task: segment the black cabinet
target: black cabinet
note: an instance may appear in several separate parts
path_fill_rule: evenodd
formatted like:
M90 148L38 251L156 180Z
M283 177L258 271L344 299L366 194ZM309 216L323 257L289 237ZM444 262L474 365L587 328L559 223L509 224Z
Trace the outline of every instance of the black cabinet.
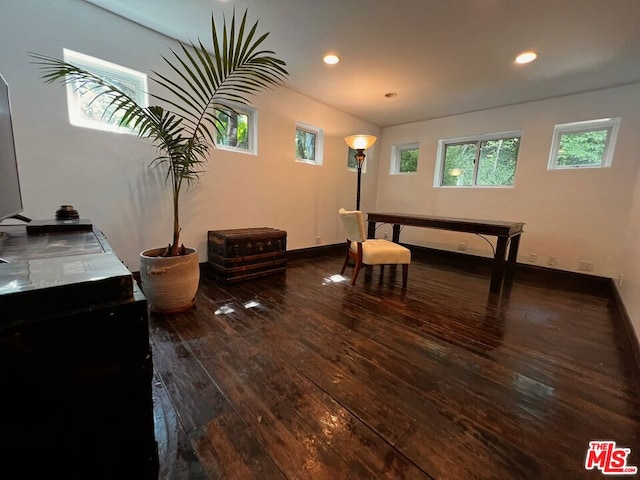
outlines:
M77 238L71 233L31 236L14 229L0 228L6 235L0 241L0 256L10 262L0 265L0 478L29 478L140 479L157 478L158 470L157 447L153 433L152 361L149 343L147 301L126 269L99 255L114 255L100 232L79 233ZM41 244L41 257L33 244ZM50 251L54 243L59 251L54 254Z

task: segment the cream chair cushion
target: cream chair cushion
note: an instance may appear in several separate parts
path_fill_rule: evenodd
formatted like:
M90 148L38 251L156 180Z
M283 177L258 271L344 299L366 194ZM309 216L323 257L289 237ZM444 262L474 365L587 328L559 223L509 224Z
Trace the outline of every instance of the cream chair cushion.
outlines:
M364 224L364 219L361 211L348 211L342 208L338 212L347 236L346 254L341 273L343 274L351 259L355 262L351 285L354 285L362 265L381 265L381 279L385 264L401 264L403 271L402 280L403 290L407 284L408 269L411 259L411 254L410 250L396 243L383 239L367 239Z
M357 253L358 245L360 241L362 245L362 263L370 265L389 264L409 264L411 260L411 254L410 250L400 245L390 241L382 239L367 239L366 234L363 215L361 211L351 211L341 208L338 213L342 221L345 232L348 240L351 240L350 248L352 252Z
M369 239L362 243L363 250L362 255L362 262L369 265L388 264L411 264L411 254L410 250L396 243L383 239ZM357 253L358 242L352 240L351 245L351 250Z

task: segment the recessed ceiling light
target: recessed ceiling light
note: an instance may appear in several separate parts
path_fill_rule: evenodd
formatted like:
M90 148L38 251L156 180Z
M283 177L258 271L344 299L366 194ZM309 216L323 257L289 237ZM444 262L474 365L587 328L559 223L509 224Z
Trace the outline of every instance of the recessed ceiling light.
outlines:
M383 95L387 98L394 98L398 96L398 93L396 92L390 92Z
M331 65L339 63L340 59L337 55L333 54L328 54L323 57L324 62Z
M535 60L538 56L539 55L535 52L531 51L526 51L521 53L516 57L515 62L518 64L526 64L531 62Z

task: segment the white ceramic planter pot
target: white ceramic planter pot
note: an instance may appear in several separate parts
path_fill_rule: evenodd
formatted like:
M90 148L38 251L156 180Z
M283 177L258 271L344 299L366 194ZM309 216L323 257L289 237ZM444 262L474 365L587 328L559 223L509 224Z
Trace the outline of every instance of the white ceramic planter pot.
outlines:
M198 287L200 271L197 251L192 248L186 248L187 255L172 257L163 257L157 256L164 252L163 248L144 250L140 255L140 273L143 291L149 303L152 310L161 313L176 313L188 310L195 304L195 298Z

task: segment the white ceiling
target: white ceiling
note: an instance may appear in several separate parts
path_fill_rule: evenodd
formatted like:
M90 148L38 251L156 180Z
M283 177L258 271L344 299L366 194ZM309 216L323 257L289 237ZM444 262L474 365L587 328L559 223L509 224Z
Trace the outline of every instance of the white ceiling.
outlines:
M238 0L234 2L219 0L86 0L159 32L183 40L209 39L211 13L249 10L250 21L259 20L262 31L271 33L266 45L286 61L290 76L287 87L382 127L395 125L640 81L640 0ZM539 60L526 66L514 66L513 58L526 48L539 52ZM322 62L323 54L332 51L343 59L338 65L328 66ZM387 92L398 92L397 98L384 98Z

